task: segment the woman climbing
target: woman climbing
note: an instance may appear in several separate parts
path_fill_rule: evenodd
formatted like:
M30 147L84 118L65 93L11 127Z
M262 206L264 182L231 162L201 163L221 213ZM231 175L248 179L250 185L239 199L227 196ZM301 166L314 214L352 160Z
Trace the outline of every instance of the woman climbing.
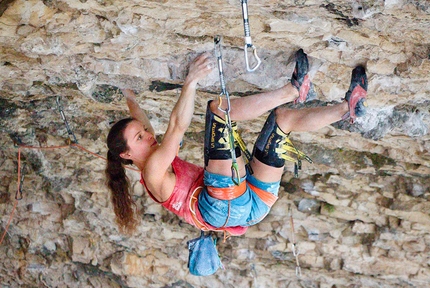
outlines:
M193 116L197 83L211 72L213 66L208 53L198 56L191 64L179 98L171 113L168 127L161 143L157 143L152 126L144 111L140 109L132 90L123 90L132 117L121 120L112 127L107 138L108 151L107 178L117 222L122 232L133 232L137 223L134 213L134 204L123 165L133 163L141 172L141 181L151 198L189 223L203 230L227 231L234 236L244 234L248 226L255 224L262 220L276 201L285 160L288 152L286 148L289 132L313 131L335 122L349 117L352 121L365 113L364 104L367 88L367 80L364 67L358 66L352 72L352 79L344 101L332 106L298 109L289 109L277 106L293 101L306 102L310 85L307 55L300 49L296 54L296 63L291 82L277 90L231 100L230 120L234 121L251 120L272 109L255 143L250 164L251 169L247 169L239 148L235 147L241 183L234 183L232 179L232 164L230 148L226 140L227 127L224 118L224 113L219 110L220 103L219 99L208 102L206 115L204 153L204 168L184 161L177 157L177 150ZM225 110L225 103L221 103L221 108Z

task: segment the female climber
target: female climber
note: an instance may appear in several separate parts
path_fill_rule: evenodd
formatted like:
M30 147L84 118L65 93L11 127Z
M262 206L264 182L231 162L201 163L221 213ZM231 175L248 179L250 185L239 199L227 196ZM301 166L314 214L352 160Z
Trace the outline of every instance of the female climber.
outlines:
M108 163L105 171L117 222L121 232L132 233L136 227L137 221L128 179L123 164L134 164L141 172L141 181L151 198L189 223L202 230L226 231L233 235L244 234L248 226L258 223L265 217L276 200L284 165L288 152L285 146L290 132L313 131L340 120L350 118L351 122L365 113L365 100L367 88L367 79L364 67L358 66L352 72L351 83L345 97L345 101L331 106L299 109L289 109L279 106L290 101L306 102L310 84L308 72L309 66L307 56L301 48L296 54L296 65L290 82L277 90L231 100L230 118L235 126L237 121L254 119L266 112L272 110L256 140L248 170L239 148L235 147L241 183L233 183L231 166L231 151L226 142L227 128L223 113L219 108L225 109L225 102L218 99L208 102L206 116L204 150L204 168L184 161L177 157L177 150L193 116L197 83L208 75L213 68L211 57L206 53L199 56L190 64L189 71L182 88L181 94L171 113L169 123L161 143L157 143L150 121L135 99L134 91L123 89L131 116L114 124L107 137L108 155Z

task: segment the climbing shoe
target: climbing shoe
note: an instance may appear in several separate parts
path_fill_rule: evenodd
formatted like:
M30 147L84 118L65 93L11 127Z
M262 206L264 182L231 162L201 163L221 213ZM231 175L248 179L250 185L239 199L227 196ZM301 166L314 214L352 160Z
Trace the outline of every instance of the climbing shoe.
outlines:
M367 102L366 104L367 88L368 84L365 69L363 66L358 66L352 71L351 82L348 92L347 90L344 100L348 101L349 111L341 118L344 120L350 118L350 123L354 123L355 119L362 116L366 114L366 110Z
M299 97L294 100L295 104L299 103L303 103L310 99L311 93L312 84L309 77L309 65L307 55L303 50L304 49L299 49L296 53L296 64L291 80L292 85L299 91Z

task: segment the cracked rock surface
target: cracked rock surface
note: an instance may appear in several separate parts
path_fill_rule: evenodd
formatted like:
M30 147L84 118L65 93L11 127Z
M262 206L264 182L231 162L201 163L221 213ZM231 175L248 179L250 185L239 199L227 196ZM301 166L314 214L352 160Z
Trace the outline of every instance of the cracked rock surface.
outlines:
M77 141L88 150L104 156L106 135L112 123L127 116L127 109L120 88L130 88L136 91L139 103L146 109L160 140L167 126L169 113L178 97L190 60L204 51L213 51L213 36L222 35L224 67L228 90L232 97L242 97L280 87L289 81L294 67L293 54L300 47L309 55L311 76L317 98L305 106L330 105L341 100L348 89L352 68L359 64L365 65L369 81L367 114L352 124L344 120L315 132L291 133L291 140L313 160L313 164L304 162L298 178L293 178L293 164L288 164L281 182L280 198L266 219L241 236L218 242L217 246L225 269L209 277L195 277L188 273L186 241L198 236L199 232L148 198L135 171L128 171L141 220L136 234L130 237L119 234L105 184L103 160L77 148L61 148L50 150L21 149L22 199L18 201L9 229L0 248L0 276L2 287L430 287L430 269L430 5L428 1L399 0L369 1L255 0L248 3L252 40L263 63L254 73L246 73L244 57L244 34L240 1L226 0L201 1L23 0L1 0L0 8L0 233L4 232L14 205L18 182L17 143L43 147L67 145L69 136L58 107L59 102ZM219 76L216 69L199 84L193 121L185 136L179 157L203 166L204 115L207 101L220 94ZM239 129L250 151L267 114L258 119L239 124ZM296 278L296 262L291 246L291 224L287 210L291 204L302 276Z

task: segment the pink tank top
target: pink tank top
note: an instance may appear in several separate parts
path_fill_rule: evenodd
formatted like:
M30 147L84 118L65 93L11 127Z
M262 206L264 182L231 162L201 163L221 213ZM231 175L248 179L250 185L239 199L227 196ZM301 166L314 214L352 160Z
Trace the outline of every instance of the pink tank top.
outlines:
M189 224L196 226L192 217L189 204L192 192L199 186L203 187L203 178L204 170L203 168L183 160L176 156L172 163L172 167L176 177L176 183L172 194L166 201L162 202L158 201L152 194L147 187L142 176L140 181L145 187L149 195L153 200L185 220Z
M169 199L163 202L158 201L152 194L147 187L142 176L140 181L145 187L149 195L152 199L183 219L188 223L198 228L199 227L195 222L190 209L190 199L194 191L199 187L203 187L204 183L203 179L204 173L204 169L201 167L185 161L176 156L172 163L172 167L176 177L176 181L174 189ZM248 227L237 226L235 227L231 227L219 228L223 231L227 231L232 235L243 235L246 231ZM195 210L196 216L200 222L204 224L209 230L217 230L217 229L204 221L199 211Z

